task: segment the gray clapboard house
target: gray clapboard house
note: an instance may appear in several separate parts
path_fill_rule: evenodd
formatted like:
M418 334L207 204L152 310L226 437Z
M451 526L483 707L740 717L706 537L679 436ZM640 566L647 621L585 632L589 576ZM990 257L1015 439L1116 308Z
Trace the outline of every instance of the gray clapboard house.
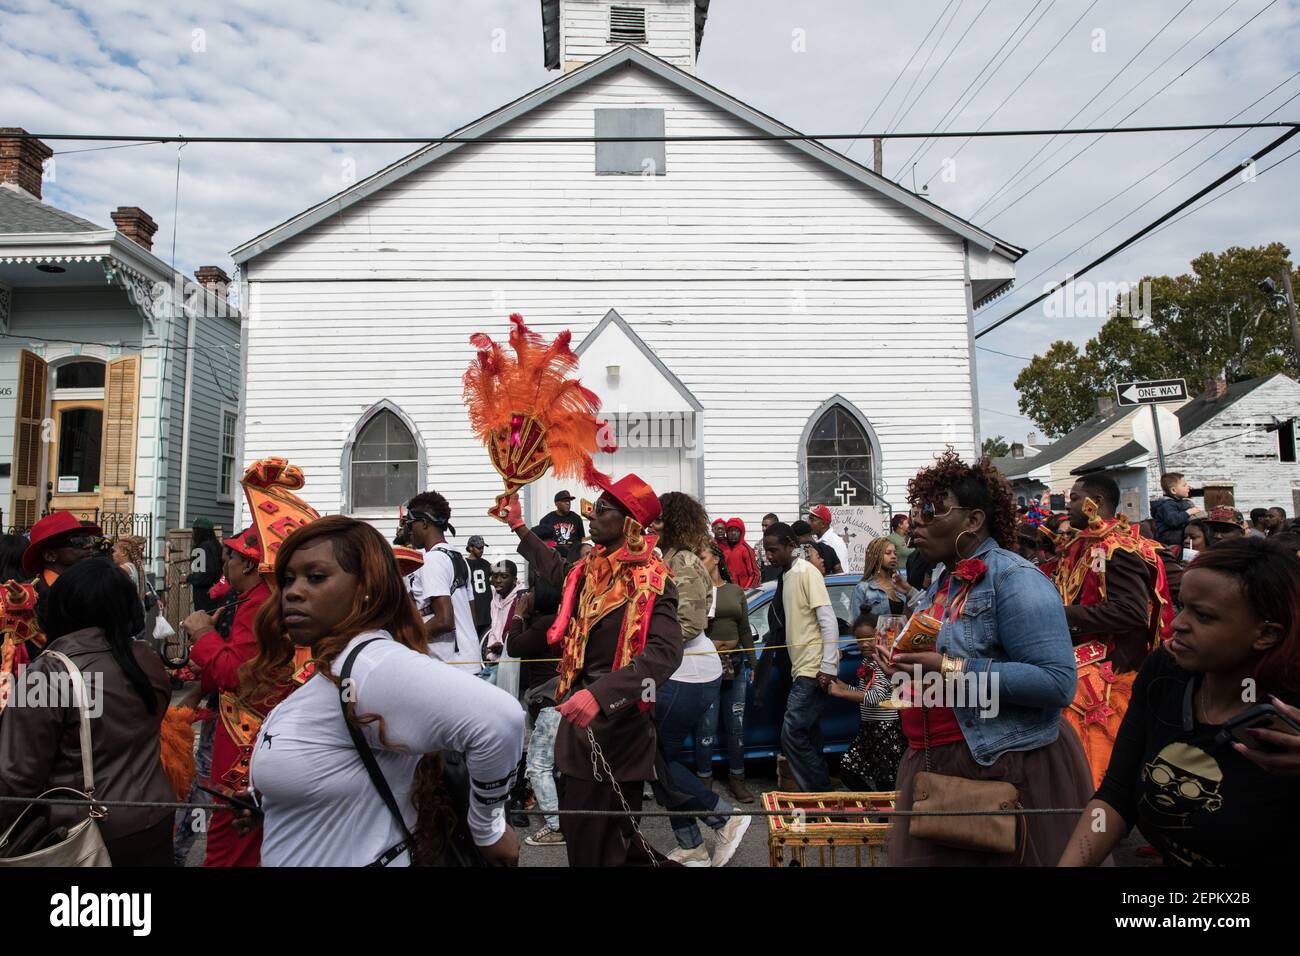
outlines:
M114 226L102 227L41 200L42 170L51 150L38 140L16 138L20 130L0 129L0 505L6 530L24 530L49 511L69 511L101 524L107 533L145 536L154 572L161 572L166 531L206 517L229 530L238 478L234 453L238 415L241 315L226 303L227 275L215 266L198 269L197 282L176 272L150 250L155 222L137 207L121 207L111 214Z

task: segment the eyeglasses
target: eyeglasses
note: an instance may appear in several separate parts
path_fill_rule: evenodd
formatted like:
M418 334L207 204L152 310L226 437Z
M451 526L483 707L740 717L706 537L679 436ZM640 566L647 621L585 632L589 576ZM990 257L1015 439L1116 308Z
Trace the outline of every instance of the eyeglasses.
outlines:
M607 512L615 512L619 511L616 507L602 500L598 500L593 506L591 512L592 516L596 516L601 515Z
M921 504L916 510L916 517L915 519L917 523L927 524L938 518L943 518L958 510L974 510L970 508L962 506L954 506L943 512L937 512L935 504L928 501Z
M82 548L95 546L100 539L95 536L90 536L80 535L66 538L62 546L67 547Z

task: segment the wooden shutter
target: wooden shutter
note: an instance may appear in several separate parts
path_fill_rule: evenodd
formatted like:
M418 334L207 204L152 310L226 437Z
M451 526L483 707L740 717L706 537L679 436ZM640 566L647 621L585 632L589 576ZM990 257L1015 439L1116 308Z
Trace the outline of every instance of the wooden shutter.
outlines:
M130 356L110 361L107 366L105 381L105 407L101 488L102 510L109 513L129 513L133 511L133 503L138 421L139 369L139 356Z
M13 461L13 501L11 510L11 523L20 527L29 527L38 519L40 510L40 478L42 454L46 444L42 441L47 375L47 363L35 354L24 350L20 354L19 383Z

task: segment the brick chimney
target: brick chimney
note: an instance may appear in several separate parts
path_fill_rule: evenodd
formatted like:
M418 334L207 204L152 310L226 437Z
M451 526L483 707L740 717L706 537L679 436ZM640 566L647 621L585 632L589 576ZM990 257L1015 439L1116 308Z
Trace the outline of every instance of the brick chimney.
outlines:
M1096 397L1096 414L1100 417L1105 417L1114 413L1116 409L1115 400L1112 396L1106 395Z
M40 140L32 139L19 139L18 135L27 134L23 128L0 128L0 183L14 184L36 199L41 199L43 163L53 155L53 150Z
M1025 456L1025 446L1021 443L1011 443L1011 457L1018 459L1023 459Z
M224 270L219 267L210 265L201 267L195 271L195 277L199 284L222 300L226 300L230 279Z
M152 239L158 227L154 221L148 214L138 207L119 207L110 214L113 222L119 232L147 250L152 250Z
M1207 401L1214 401L1222 397L1226 394L1227 386L1226 379L1222 376L1207 377L1204 381L1204 389L1202 397Z

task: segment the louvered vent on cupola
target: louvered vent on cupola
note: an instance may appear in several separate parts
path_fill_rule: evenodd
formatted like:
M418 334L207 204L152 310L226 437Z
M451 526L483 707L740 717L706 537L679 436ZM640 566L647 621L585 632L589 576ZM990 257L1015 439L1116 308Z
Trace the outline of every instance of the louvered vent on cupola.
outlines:
M609 43L614 44L646 44L646 12L644 6L612 5L610 9L610 20Z

